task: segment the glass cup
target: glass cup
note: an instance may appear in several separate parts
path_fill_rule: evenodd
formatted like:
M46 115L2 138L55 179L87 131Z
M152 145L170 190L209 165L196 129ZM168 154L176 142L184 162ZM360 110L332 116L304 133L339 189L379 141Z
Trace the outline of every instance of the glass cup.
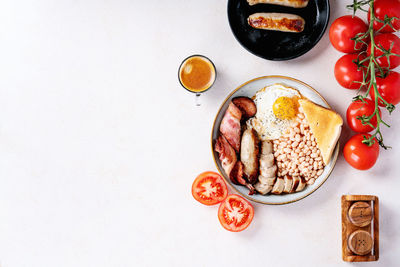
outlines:
M178 74L178 79L183 88L184 88L190 92L195 93L195 100L196 106L201 106L199 98L202 93L210 89L213 85L216 79L217 72L215 66L212 61L208 58L202 55L191 55L182 61L179 67Z

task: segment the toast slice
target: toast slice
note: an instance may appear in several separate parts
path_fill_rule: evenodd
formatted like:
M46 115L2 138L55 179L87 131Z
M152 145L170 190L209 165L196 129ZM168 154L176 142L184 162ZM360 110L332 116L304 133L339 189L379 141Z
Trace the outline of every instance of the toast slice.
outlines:
M318 148L320 149L324 164L327 165L330 160L331 156L341 132L343 121L340 115L332 110L323 107L312 102L307 99L300 99L299 103L305 115L310 127L310 129L314 136L316 140Z

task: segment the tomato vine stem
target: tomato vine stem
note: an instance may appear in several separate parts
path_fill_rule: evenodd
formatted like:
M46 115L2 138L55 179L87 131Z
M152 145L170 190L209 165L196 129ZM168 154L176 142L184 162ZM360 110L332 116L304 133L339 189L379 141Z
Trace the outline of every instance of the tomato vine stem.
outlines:
M354 16L357 10L368 12L363 6L368 5L371 12L369 12L369 19L370 19L367 32L360 33L355 37L351 39L355 41L355 46L356 48L358 43L367 45L365 40L369 39L369 44L368 48L370 53L367 57L360 59L360 57L367 52L363 51L360 52L356 61L354 61L358 66L360 68L366 68L357 96L353 98L353 101L362 100L360 101L365 102L364 98L368 98L371 90L374 92L375 111L369 116L364 115L357 117L363 125L370 125L374 130L370 137L364 136L363 143L369 146L372 146L376 140L383 149L391 148L383 143L383 136L381 132L381 124L387 127L391 127L383 120L379 110L379 103L383 103L390 114L391 114L395 107L384 99L379 92L376 79L378 74L380 78L384 78L389 74L390 68L389 56L400 56L391 52L393 45L389 49L385 49L375 43L375 33L373 27L375 20L384 24L377 32L383 29L387 25L394 29L392 22L395 17L389 18L386 14L384 20L381 20L375 17L374 6L374 0L360 0L362 1L353 0L353 4L346 6L353 10L353 14ZM388 68L384 68L379 65L377 59L382 57L386 57L389 64ZM376 116L377 125L373 126L370 121ZM377 50L381 51L383 55L376 56L375 51ZM366 89L365 94L360 93L365 87Z

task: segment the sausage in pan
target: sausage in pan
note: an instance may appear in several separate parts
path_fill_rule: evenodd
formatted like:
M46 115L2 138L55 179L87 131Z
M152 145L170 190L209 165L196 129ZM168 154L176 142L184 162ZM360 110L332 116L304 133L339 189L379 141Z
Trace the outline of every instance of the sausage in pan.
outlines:
M254 28L259 29L271 30L287 32L293 32L298 33L303 31L304 29L305 22L303 18L297 15L292 14L278 13L256 13L248 16L248 24Z
M250 4L248 5L265 4L269 4L285 6L296 8L302 8L306 7L309 1L310 0L248 0L246 1Z

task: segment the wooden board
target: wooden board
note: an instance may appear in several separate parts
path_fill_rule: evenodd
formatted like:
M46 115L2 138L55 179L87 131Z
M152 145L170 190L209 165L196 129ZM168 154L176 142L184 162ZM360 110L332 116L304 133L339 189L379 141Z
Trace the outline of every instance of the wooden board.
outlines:
M369 261L377 261L379 258L379 201L378 197L369 195L343 195L341 200L342 218L342 257L344 261L352 262ZM366 254L364 245L369 246L372 246L372 250ZM355 225L352 221L357 223ZM356 253L358 249L359 254ZM368 251L371 249L368 247Z

